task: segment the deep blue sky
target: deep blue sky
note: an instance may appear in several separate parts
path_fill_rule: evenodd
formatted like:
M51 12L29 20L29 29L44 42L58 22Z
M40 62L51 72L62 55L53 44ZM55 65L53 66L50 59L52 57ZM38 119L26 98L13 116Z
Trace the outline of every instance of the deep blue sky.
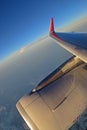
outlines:
M40 38L44 35L48 33L50 16L55 18L55 26L58 27L73 21L77 19L81 16L85 14L87 14L87 0L0 0L0 59L1 61L4 57L5 58L13 52L14 52L27 44L29 44L36 40Z

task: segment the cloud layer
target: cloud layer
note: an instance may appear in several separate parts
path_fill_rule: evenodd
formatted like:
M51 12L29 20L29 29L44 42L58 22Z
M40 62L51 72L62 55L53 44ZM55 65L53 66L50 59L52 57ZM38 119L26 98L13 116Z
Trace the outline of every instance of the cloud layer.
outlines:
M65 26L65 27L60 29L60 31L66 31L64 32L68 31L67 32L73 31L78 32L87 32L87 16L84 16L82 17L70 24Z

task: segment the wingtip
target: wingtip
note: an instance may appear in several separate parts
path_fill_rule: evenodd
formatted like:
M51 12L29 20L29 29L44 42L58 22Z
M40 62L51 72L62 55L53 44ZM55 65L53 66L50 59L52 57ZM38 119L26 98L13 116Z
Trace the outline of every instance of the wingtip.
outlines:
M50 23L50 33L54 32L54 20L55 19L51 18Z

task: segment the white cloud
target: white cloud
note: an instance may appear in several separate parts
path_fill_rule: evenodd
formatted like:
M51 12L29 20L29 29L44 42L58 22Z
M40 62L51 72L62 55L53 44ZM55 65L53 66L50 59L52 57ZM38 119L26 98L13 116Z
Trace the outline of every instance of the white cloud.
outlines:
M26 45L25 47L22 47L19 51L18 49L17 54L21 54L25 52L27 47Z

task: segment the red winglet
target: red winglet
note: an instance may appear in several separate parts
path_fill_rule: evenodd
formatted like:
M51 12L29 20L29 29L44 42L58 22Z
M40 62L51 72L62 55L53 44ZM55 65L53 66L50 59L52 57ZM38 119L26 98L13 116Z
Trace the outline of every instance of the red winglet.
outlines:
M54 20L55 19L51 18L50 25L50 32L54 32Z

